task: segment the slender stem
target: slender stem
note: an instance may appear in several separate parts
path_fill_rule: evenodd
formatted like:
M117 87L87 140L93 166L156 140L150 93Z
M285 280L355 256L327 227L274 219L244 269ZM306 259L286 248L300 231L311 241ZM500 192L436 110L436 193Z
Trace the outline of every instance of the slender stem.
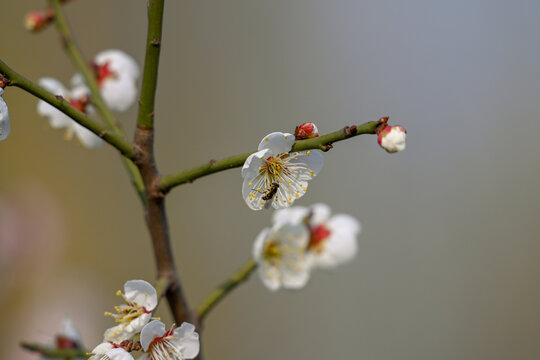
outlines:
M90 91L92 96L92 102L104 120L116 133L121 134L122 130L115 125L116 122L114 116L101 97L98 84L92 71L88 66L74 40L72 35L62 8L60 0L48 0L55 13L55 22L57 29L61 36L64 47L75 67L81 72Z
M0 60L0 74L3 74L9 81L9 85L20 88L55 107L81 125L88 129L118 150L123 155L128 158L133 159L135 155L132 144L123 137L110 131L99 123L78 110L63 98L52 94L10 68L7 64Z
M54 18L57 29L62 38L62 42L67 53L71 59L73 64L83 76L92 96L92 103L97 109L104 121L112 130L116 135L124 137L123 131L117 124L114 116L102 98L99 90L99 86L93 73L84 59L81 52L74 41L71 31L69 27L61 5L62 0L49 0L50 5L54 10L55 14ZM147 203L141 176L136 166L128 159L123 159L126 169L130 175L134 187L142 203Z
M241 154L216 161L212 160L202 165L163 177L160 186L162 191L166 193L175 187L187 183L192 182L197 179L214 173L242 166L246 160L253 152ZM325 151L329 150L332 143L363 134L374 134L381 121L371 121L358 126L352 126L324 135L311 139L296 141L290 152L314 149L319 149Z
M23 343L19 344L25 349L34 352L38 352L43 356L47 358L59 358L63 359L70 358L72 359L77 358L89 358L89 353L84 350L78 349L63 349L51 348L37 344Z
M138 122L138 126L144 129L148 129L153 128L154 110L155 97L158 75L159 60L161 45L163 12L164 6L164 0L148 0L148 29L147 33L145 61L143 75L143 87L140 100Z
M245 264L226 281L208 295L206 299L198 306L197 312L200 322L204 319L211 310L233 290L242 283L246 281L256 268L257 266L254 260L250 260Z
M134 146L136 153L135 163L141 174L146 194L147 201L145 209L145 215L147 226L150 232L156 263L158 278L166 278L170 283L165 293L176 323L188 322L195 324L193 314L187 303L176 267L171 245L165 202L165 197L159 186L161 178L159 174L154 156L154 135L153 122L154 104L157 80L164 0L148 0L148 29L147 46L139 111L138 123L135 132Z

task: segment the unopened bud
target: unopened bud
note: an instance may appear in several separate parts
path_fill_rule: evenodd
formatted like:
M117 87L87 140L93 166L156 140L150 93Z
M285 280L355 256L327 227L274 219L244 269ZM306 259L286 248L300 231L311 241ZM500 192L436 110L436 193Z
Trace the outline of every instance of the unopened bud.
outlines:
M27 30L34 32L36 32L44 28L51 23L54 17L54 12L50 9L43 12L37 11L33 11L29 13L25 16L24 23Z
M315 124L311 122L306 122L301 125L296 127L295 132L295 139L298 140L314 138L319 136L318 131L318 130Z
M391 126L389 125L383 124L377 131L378 137L378 141L379 145L389 153L393 153L403 151L406 146L406 136L407 132L402 126L398 125Z

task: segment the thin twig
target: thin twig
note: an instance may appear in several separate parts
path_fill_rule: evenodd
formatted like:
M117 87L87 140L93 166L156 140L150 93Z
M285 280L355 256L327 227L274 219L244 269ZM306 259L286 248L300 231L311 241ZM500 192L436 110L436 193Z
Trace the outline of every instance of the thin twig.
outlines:
M239 285L247 280L252 273L256 269L257 265L254 260L250 260L236 272L226 281L208 295L204 301L198 306L197 311L198 317L200 322L206 317L211 310L233 290Z
M160 186L162 191L166 193L175 187L183 184L192 182L197 179L214 173L242 166L246 160L253 152L249 152L222 159L217 161L213 160L202 165L182 171L176 174L169 175L162 178ZM363 134L375 134L377 128L382 120L365 123L361 125L348 127L334 132L311 139L296 141L290 152L316 149L326 151L330 149L332 143L340 141Z
M39 353L43 356L47 358L59 358L63 359L70 358L72 359L77 358L88 358L90 354L84 350L78 349L63 349L53 348L37 344L26 343L24 342L20 344L23 348L30 351Z
M137 153L135 162L141 174L147 197L147 202L145 210L146 223L151 235L157 269L157 276L169 280L166 296L176 323L188 322L196 324L193 314L187 303L176 267L171 245L167 216L165 206L165 197L159 187L160 177L154 156L154 107L159 61L159 51L161 44L161 36L163 16L164 0L148 0L148 33L146 45L146 53L139 111L138 122L135 133L134 146Z
M55 13L54 20L58 31L61 36L64 47L71 60L74 65L83 76L92 96L92 102L105 122L112 130L116 135L124 137L123 131L117 124L114 116L111 111L105 103L100 93L98 84L92 71L83 57L81 52L75 42L73 36L69 27L61 5L62 0L48 0ZM126 169L130 175L134 187L142 203L146 204L146 197L140 172L130 159L123 159Z
M134 158L135 154L132 147L132 144L123 137L113 133L95 120L89 117L75 108L67 101L63 98L54 95L13 70L7 64L0 60L0 74L4 75L10 81L9 86L14 86L22 89L29 93L53 106L68 116L81 125L88 129L118 150L121 154L130 159Z

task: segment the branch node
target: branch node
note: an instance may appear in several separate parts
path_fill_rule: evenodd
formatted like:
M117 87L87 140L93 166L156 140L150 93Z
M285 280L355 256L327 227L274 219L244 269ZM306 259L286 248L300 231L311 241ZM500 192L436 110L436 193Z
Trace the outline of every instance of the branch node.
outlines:
M324 152L326 152L332 149L333 149L333 145L330 143L328 144L326 144L321 146L321 150Z
M57 100L62 102L63 100L64 102L64 97L60 95L55 95L55 97Z
M158 38L154 38L151 43L153 47L154 46L159 46L161 42L160 41Z
M212 166L217 162L215 159L214 159L211 159L209 162L211 167Z

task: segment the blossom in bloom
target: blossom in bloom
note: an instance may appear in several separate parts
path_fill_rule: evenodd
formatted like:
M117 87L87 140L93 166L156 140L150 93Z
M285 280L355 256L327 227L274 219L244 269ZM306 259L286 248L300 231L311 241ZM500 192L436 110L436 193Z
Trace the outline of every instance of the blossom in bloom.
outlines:
M0 87L0 141L6 139L10 132L10 121L8 109L7 105L1 96L3 94L4 90Z
M39 114L48 118L50 125L54 128L66 128L66 139L69 140L75 135L79 140L82 145L88 148L96 148L103 145L102 139L81 125L76 122L68 116L51 105L40 99L37 110ZM94 111L92 107L88 105L88 89L84 86L80 85L76 86L71 90L66 89L59 81L53 78L41 78L39 81L40 86L57 96L61 96L78 110L92 116Z
M108 343L102 343L92 350L92 356L90 356L89 360L134 360L133 356L123 348L116 347L112 344Z
M331 212L329 207L324 204L316 204L310 207L297 206L286 209L282 209L275 212L273 222L277 225L288 222L303 224L308 227L310 235L306 250L309 256L312 257L313 265L324 268L331 268L349 261L353 259L357 252L357 237L361 230L361 225L357 219L347 214L338 214L330 216Z
M180 327L174 328L167 330L164 324L158 320L154 320L147 324L142 330L140 336L140 341L144 354L137 360L174 360L193 359L198 355L200 348L199 335L195 331L195 326L189 323L184 322Z
M385 124L381 129L377 131L378 137L378 141L379 145L389 153L393 153L403 151L406 145L406 137L407 131L403 127L399 125L391 126Z
M302 125L296 127L295 132L295 136L296 140L307 139L317 137L319 136L318 130L315 124L311 122L307 122L307 123L300 124Z
M312 263L306 253L306 248L309 242L309 232L306 226L300 223L285 222L277 224L271 228L264 229L257 237L254 243L253 252L253 257L258 266L259 275L264 285L273 292L282 287L290 289L298 289L304 287L309 279L312 266Z
M135 101L137 97L137 80L139 76L139 67L133 58L122 51L116 49L104 50L95 56L92 64L97 82L100 89L100 93L107 106L113 110L122 112L127 110ZM84 82L80 73L77 78L79 81Z
M249 156L243 165L242 172L243 181L242 194L248 206L255 211L271 205L276 209L290 206L296 199L304 195L307 190L309 180L319 173L323 165L323 156L321 150L313 150L294 152L290 152L295 141L295 137L291 134L278 132L274 132L263 138L259 145L257 152Z
M129 280L124 285L124 294L119 290L116 295L122 296L125 302L124 304L115 307L117 314L106 312L105 315L113 317L119 324L111 328L106 330L104 337L104 341L112 341L119 342L129 339L137 333L150 321L152 313L157 305L158 301L157 293L153 286L144 280Z

